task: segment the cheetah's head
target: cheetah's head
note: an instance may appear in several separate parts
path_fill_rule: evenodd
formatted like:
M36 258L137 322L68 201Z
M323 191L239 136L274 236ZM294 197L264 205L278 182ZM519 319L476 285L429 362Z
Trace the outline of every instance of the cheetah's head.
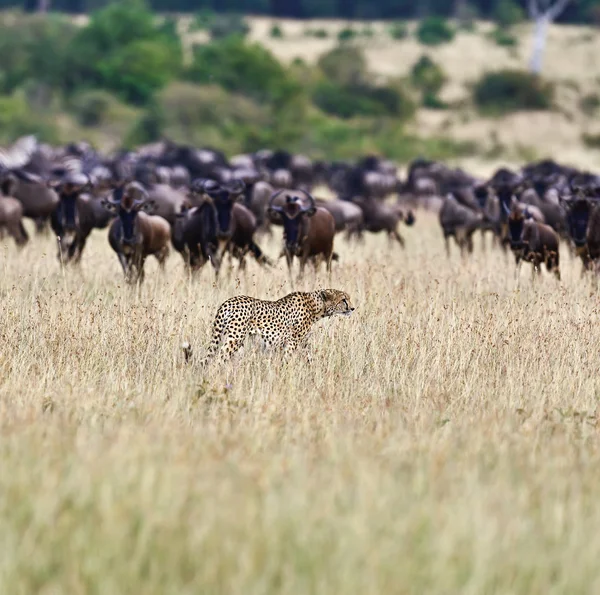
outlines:
M328 317L336 315L344 315L349 316L355 309L352 305L349 295L345 292L333 289L324 289L319 291L319 296L323 303L323 317Z

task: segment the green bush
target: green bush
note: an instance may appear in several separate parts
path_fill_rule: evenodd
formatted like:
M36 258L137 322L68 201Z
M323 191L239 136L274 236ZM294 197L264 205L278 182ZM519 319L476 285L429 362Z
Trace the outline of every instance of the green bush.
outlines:
M270 37L276 39L282 39L284 36L282 28L279 24L275 24L271 27L270 32Z
M337 37L339 42L345 42L353 40L358 36L355 30L351 28L342 28L338 33Z
M328 80L341 85L357 85L362 84L368 80L368 73L367 64L363 52L358 48L350 46L339 46L322 55L318 62L318 66Z
M132 115L132 109L124 105L113 95L105 91L99 90L82 91L71 99L68 105L70 113L74 116L79 124L84 127L98 127L111 125L114 121L124 121Z
M308 37L313 37L319 39L325 39L329 37L329 34L327 30L323 28L320 28L316 29L307 29L304 31L304 35Z
M216 15L214 11L207 8L203 8L195 14L190 27L190 31L209 31L211 26L215 19Z
M66 19L55 15L17 15L11 22L6 17L0 24L0 93L10 93L29 79L42 81L55 88L59 88L63 85L66 59L70 42L77 32L77 28Z
M421 44L434 46L449 42L453 40L455 33L452 27L448 24L446 20L440 17L428 17L421 20L418 26L416 34Z
M208 30L213 40L218 40L233 36L245 37L249 33L250 28L244 17L242 15L234 13L226 13L224 14L217 14L209 25Z
M500 115L512 112L532 110L550 110L553 105L554 89L551 84L543 81L540 77L526 72L514 70L502 70L497 72L487 73L474 86L474 102L481 111L490 115Z
M504 47L516 47L518 44L518 39L507 30L499 27L498 27L489 34L491 39L498 45Z
M446 81L446 77L441 67L437 64L427 55L422 55L418 61L413 66L411 70L410 77L411 82L414 87L423 93L423 95L432 97L437 95L441 90Z
M524 21L526 17L524 10L515 0L499 0L494 11L493 18L500 28L508 28Z
M596 93L591 93L582 97L579 102L579 106L581 111L586 115L590 117L596 115L600 106L600 96Z
M594 134L590 134L584 133L582 136L582 140L585 146L591 149L600 149L600 135Z
M268 102L277 107L291 101L293 97L301 92L301 87L269 51L259 44L250 44L237 37L231 37L205 45L199 45L194 48L193 61L186 73L186 79L201 84L217 84L229 91L244 94L255 101Z
M35 134L40 141L56 144L60 143L60 136L52 115L29 108L26 98L22 94L18 93L9 96L0 96L0 141L4 144L11 143L18 137L31 134Z
M374 37L375 33L374 29L373 28L370 24L366 24L368 25L365 25L361 32L362 36L369 38L370 38Z
M389 33L392 38L396 40L401 40L405 39L409 36L409 32L406 23L402 22L394 22L389 28Z
M180 39L171 23L157 24L153 15L142 1L133 0L129 2L110 4L105 8L92 14L89 24L78 32L68 47L65 70L65 84L67 92L74 92L86 88L98 88L113 91L127 101L140 104L149 101L155 91L180 74L182 66L183 55Z
M390 87L378 87L367 85L352 85L344 86L328 80L322 80L314 87L312 97L314 103L324 112L345 119L358 116L367 117L393 116L402 119L408 119L414 112L414 106L410 99L397 89Z

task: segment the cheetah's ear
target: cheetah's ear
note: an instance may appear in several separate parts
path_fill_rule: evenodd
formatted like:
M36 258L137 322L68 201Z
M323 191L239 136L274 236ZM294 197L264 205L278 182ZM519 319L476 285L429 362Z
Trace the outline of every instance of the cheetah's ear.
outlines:
M323 300L327 300L329 297L328 291L326 290L321 290L320 293L320 295Z

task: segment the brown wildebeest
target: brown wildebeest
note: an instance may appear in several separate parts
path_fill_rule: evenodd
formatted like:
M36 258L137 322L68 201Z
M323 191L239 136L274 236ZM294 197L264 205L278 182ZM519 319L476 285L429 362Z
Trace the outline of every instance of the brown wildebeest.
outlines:
M511 249L515 255L518 275L521 260L532 263L533 267L533 273L541 274L541 262L545 263L548 271L553 272L557 279L560 280L559 253L559 237L552 227L527 218L528 214L515 200L508 219L508 233Z
M113 195L116 200L105 200L104 204L106 208L117 215L109 230L109 244L118 257L128 283L144 282L144 264L148 255L155 255L162 269L169 252L169 244L171 237L171 230L167 221L160 216L150 215L143 211L151 211L154 205L147 199L147 193L139 183L133 182L115 190Z
M285 190L281 190L272 195L269 205L269 215L280 217L284 228L284 248L281 255L285 255L290 275L294 256L300 257L300 276L302 276L306 262L310 257L317 271L321 257L325 260L328 272L331 273L331 261L335 258L333 250L335 231L335 221L332 215L326 209L316 206L315 200L310 193L302 190L297 190L305 195L309 202L308 206L304 206L296 194L286 194L284 206L279 206L274 204L276 200Z

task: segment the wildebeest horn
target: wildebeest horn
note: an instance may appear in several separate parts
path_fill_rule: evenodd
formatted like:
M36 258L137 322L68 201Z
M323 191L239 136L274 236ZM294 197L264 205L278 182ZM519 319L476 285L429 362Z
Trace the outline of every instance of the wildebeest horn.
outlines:
M130 197L134 199L134 203L143 202L148 199L148 193L144 187L138 182L132 182L127 185L126 192Z
M310 206L307 208L302 209L306 211L316 208L315 200L313 196L310 193L303 189L298 189L298 192L300 192L305 195L310 202Z
M208 193L213 192L218 189L220 188L220 184L214 180L210 179L205 179L200 183L200 187L203 192Z
M234 178L224 185L224 186L230 193L234 195L238 195L245 191L246 185L243 180L238 178Z
M268 204L268 209L280 212L284 210L280 207L274 206L273 204L274 200L284 192L285 192L285 189L282 189L272 194Z

